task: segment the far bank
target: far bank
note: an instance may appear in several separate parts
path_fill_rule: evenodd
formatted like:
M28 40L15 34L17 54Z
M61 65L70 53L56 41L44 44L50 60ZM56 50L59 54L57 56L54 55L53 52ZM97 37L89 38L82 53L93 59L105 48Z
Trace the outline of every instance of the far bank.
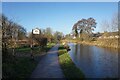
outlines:
M119 43L120 39L111 39L113 40L108 39L104 40L106 39L102 40L99 40L101 39L94 41L81 41L77 39L72 39L70 40L66 39L61 41L63 43L69 43L69 42L82 44L87 45L92 45L101 47L110 48L120 49L120 47Z

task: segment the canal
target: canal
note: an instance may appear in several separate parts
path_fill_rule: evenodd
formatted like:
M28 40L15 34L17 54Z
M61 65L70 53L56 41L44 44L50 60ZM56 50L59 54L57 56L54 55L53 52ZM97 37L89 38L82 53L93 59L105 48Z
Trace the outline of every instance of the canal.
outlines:
M95 46L82 45L82 44L69 43L68 45L69 45L71 50L69 52L71 58L77 67L81 69L81 71L85 74L86 78L114 78L118 77L118 51L113 49L112 50L110 49L103 48Z

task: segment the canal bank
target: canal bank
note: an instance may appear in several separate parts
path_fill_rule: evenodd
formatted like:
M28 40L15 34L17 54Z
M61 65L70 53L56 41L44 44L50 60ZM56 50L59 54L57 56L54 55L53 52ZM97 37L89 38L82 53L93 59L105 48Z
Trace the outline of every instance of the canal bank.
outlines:
M68 52L63 45L60 45L59 50L59 55L58 53L59 58L59 62L63 72L65 76L66 79L67 77L67 80L73 80L77 78L78 79L84 80L85 78L85 76L81 70L77 67L76 66L72 60Z
M85 45L89 45L102 47L109 48L111 48L120 49L119 40L120 39L115 39L117 40L101 40L91 41L87 41L73 40L64 40L60 42L64 43L63 42L69 43L69 42L73 43L77 43Z

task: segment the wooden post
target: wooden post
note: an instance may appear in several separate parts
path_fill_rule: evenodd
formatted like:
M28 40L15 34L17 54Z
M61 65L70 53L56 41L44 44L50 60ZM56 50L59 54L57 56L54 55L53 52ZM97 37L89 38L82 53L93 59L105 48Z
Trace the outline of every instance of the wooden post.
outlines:
M32 40L31 51L31 55L32 59L34 59L33 50L33 35L39 35L40 33L40 31L37 27L36 29L32 29Z
M32 32L32 40L30 48L31 46L31 59L34 60L33 49L33 29Z

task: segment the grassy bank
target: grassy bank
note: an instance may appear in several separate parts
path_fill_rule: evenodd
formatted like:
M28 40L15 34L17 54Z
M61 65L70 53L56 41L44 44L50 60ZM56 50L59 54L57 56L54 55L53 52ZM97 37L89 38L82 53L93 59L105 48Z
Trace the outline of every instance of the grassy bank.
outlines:
M119 43L118 39L105 39L92 41L81 41L76 39L74 40L64 40L61 42L70 42L83 44L88 45L92 45L101 47L112 48L120 49L120 46L117 44Z
M73 79L76 78L80 78L85 79L85 77L83 73L82 73L80 69L78 69L72 61L67 51L66 52L66 48L65 50L62 44L59 48L59 62L63 71L64 74L66 78L71 79L75 80Z
M37 66L38 62L36 58L38 57L41 55L37 55L33 58L35 58L34 60L31 59L30 54L31 49L28 47L25 48L21 47L22 48L17 48L16 51L16 55L15 57L10 54L12 53L11 50L8 51L9 55L3 57L3 61L2 66L3 72L2 70L3 74L2 77L5 78L17 78L14 80L18 79L17 80L21 79L19 80L24 80L25 78L29 78L32 72L35 68ZM48 43L46 47L45 46L43 51L45 54L45 51L47 51L52 48L55 44L53 43ZM36 54L40 54L41 52L39 51L39 47L34 47L33 51L35 55ZM18 55L21 54L25 54L21 56ZM27 55L29 56L26 56Z

